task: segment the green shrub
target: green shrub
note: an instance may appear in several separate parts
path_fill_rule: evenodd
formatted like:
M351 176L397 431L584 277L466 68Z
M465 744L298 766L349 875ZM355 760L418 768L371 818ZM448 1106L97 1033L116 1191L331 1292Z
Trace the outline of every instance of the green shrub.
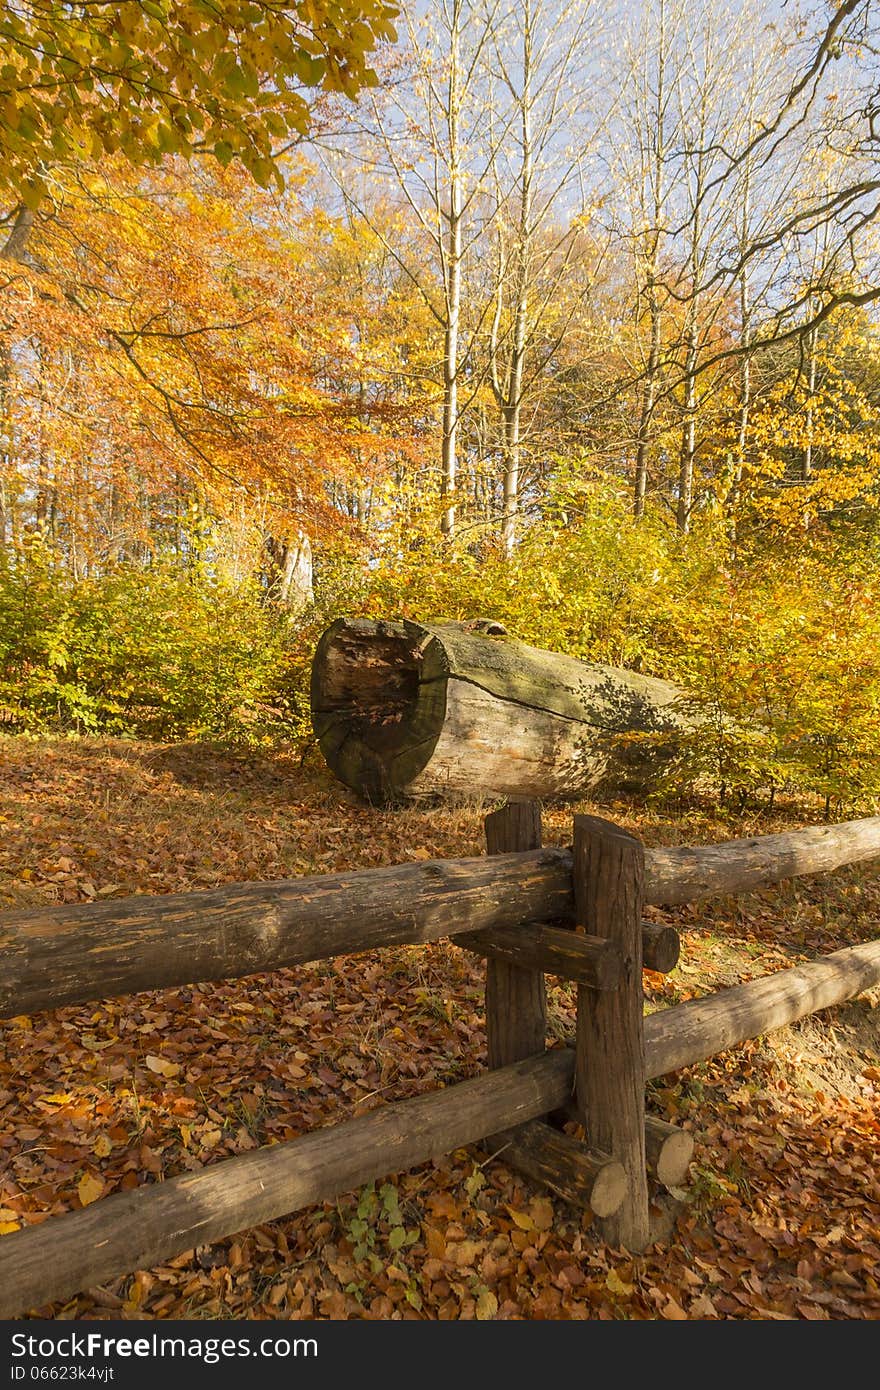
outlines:
M305 716L292 674L296 665L295 633L288 616L262 604L256 590L232 591L199 574L188 575L167 567L119 571L73 583L44 548L33 546L17 562L0 564L0 719L13 729L55 728L156 738L202 738L260 741L296 732Z

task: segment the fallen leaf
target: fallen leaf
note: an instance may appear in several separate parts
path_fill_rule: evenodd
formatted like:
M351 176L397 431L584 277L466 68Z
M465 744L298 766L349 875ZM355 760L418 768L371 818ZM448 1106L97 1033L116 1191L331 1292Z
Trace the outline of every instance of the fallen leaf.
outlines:
M476 1304L476 1316L477 1320L490 1320L494 1318L498 1310L498 1301L496 1295L486 1288L479 1295Z
M688 1320L688 1315L676 1300L670 1295L665 1305L661 1308L660 1313L661 1317L670 1320Z
M424 1234L425 1244L429 1256L435 1259L444 1259L446 1255L446 1241L444 1235L436 1227L424 1226Z
M173 1078L179 1075L182 1069L181 1066L158 1056L148 1054L145 1059L146 1065L152 1072L163 1075L168 1078Z
M101 1197L104 1191L105 1184L99 1177L86 1173L80 1180L77 1186L77 1193L82 1206L86 1207Z
M606 1286L610 1292L616 1295L628 1297L633 1294L635 1286L632 1284L624 1282L613 1268L609 1270L605 1280Z
M546 1197L537 1197L530 1204L529 1209L535 1228L539 1231L548 1231L552 1228L554 1220L554 1210L552 1201Z
M536 1228L531 1216L528 1213L519 1211L508 1205L506 1208L517 1227L521 1230L527 1232L536 1230Z

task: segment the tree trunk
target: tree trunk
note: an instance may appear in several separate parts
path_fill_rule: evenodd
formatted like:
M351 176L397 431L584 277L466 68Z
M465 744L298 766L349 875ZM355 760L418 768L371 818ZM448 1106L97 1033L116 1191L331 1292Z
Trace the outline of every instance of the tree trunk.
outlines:
M649 784L665 751L654 742L624 745L618 736L634 733L671 733L685 724L675 705L682 692L666 682L544 651L506 637L502 626L486 621L432 625L341 618L321 636L313 663L311 697L313 725L326 760L337 777L369 800L382 802L434 794L576 798L603 785L632 790Z
M441 465L441 496L446 504L441 519L441 532L450 539L454 536L456 516L455 495L457 481L457 439L460 414L458 396L463 253L463 177L461 139L461 122L465 80L461 68L461 36L462 12L459 0L453 0L450 36L451 44L447 104L449 197L448 212L440 210L440 240L445 299ZM447 225L445 238L443 232L444 219Z
M818 331L814 328L807 337L807 357L808 361L807 382L807 401L805 415L805 442L802 454L801 469L801 481L806 483L811 480L814 468L814 403L817 375L817 349Z
M696 421L697 399L696 376L698 345L696 321L689 324L687 337L682 431L681 440L676 517L677 530L686 535L690 530L693 501L696 449Z
M27 252L27 244L34 225L35 215L33 209L21 204L18 209L14 219L12 228L5 242L0 250L0 257L16 261L22 264L33 264Z
M309 538L299 530L294 537L280 540L270 536L265 537L264 548L268 560L267 571L267 589L272 601L296 615L314 601L312 578L312 553Z

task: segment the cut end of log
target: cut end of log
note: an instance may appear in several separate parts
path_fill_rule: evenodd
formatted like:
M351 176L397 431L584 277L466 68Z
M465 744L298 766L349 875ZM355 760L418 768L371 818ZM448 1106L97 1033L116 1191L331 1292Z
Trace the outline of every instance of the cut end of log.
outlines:
M340 619L327 629L319 641L312 668L311 705L313 726L327 764L341 781L371 801L391 802L413 782L429 761L443 726L446 710L445 670L442 647L422 629L406 623L350 619Z
M590 1193L589 1204L594 1216L603 1219L610 1217L617 1213L623 1203L628 1191L628 1181L625 1169L622 1164L612 1159L604 1164L597 1174Z
M680 957L681 943L679 934L673 927L652 923L642 923L643 967L659 973L670 973L678 963Z
M531 1179L547 1186L566 1201L591 1211L594 1217L602 1219L612 1216L620 1209L628 1193L629 1181L623 1165L607 1153L587 1147L583 1142L541 1121L533 1121L506 1132L492 1135L489 1142L499 1160Z
M663 1186L670 1187L680 1187L686 1180L694 1149L694 1139L690 1133L655 1117L648 1116L646 1120L646 1153L648 1169Z

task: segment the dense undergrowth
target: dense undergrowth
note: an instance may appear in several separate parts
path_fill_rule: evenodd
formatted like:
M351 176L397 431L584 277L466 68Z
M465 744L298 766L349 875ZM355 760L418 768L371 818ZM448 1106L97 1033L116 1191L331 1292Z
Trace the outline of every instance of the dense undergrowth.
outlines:
M211 559L210 547L189 567L158 561L150 567L118 567L78 580L38 541L0 565L0 718L10 732L66 731L303 747L309 741L308 673L315 642L324 625L341 613L426 619L491 616L505 622L510 635L550 649L671 679L680 683L700 720L667 767L658 795L680 797L696 789L736 803L794 793L820 797L827 813L870 807L880 791L880 617L876 600L876 544L869 535L842 543L825 522L766 546L759 531L735 547L720 520L707 515L690 535L680 536L658 512L634 523L625 500L611 484L577 473L565 482L509 560L491 545L462 540L442 548L433 537L434 514L401 516L371 547L328 542L317 551L315 602L297 616L270 602L256 579L233 586Z

